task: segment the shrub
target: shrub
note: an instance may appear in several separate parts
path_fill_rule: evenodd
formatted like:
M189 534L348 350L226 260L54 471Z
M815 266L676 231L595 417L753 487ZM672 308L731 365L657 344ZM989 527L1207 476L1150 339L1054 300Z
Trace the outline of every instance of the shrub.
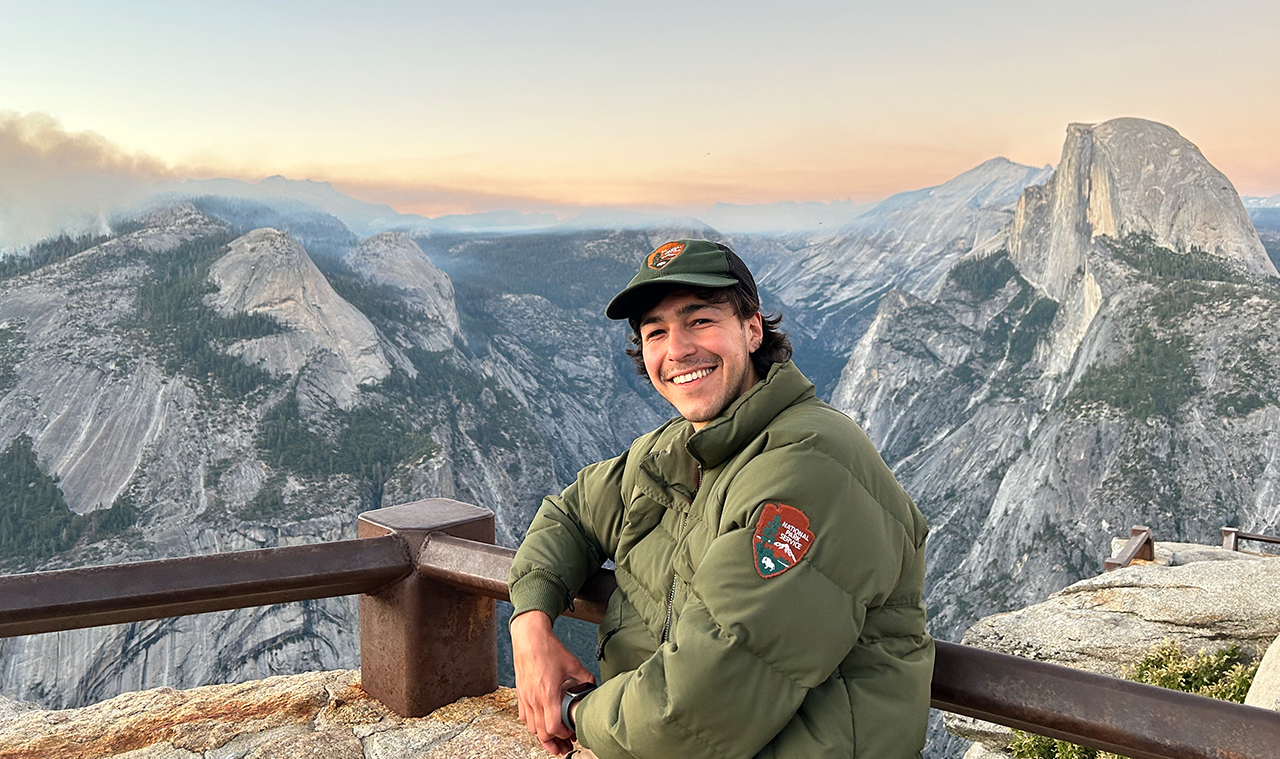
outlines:
M1250 659L1237 644L1212 652L1203 649L1195 654L1188 654L1171 639L1153 647L1133 666L1125 669L1123 674L1128 679L1146 684L1234 702L1242 704L1260 664ZM1038 735L1015 731L1015 737L1009 747L1015 759L1116 759L1116 755Z

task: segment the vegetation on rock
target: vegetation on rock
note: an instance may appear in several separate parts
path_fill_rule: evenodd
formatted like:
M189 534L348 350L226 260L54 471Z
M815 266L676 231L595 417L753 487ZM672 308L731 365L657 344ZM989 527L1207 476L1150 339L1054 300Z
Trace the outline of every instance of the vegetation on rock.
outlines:
M1101 238L1116 258L1155 280L1190 280L1232 282L1238 283L1248 281L1223 258L1195 249L1183 252L1175 252L1156 244L1153 238L1147 233L1131 233L1118 241L1105 237Z
M225 253L231 234L219 233L184 243L173 249L146 256L153 276L137 290L135 326L146 334L143 342L158 351L165 371L171 375L181 373L211 392L218 392L231 399L239 399L275 382L269 373L227 353L226 348L235 342L278 333L282 328L268 316L250 314L220 315L204 301L217 288L208 276L211 264Z
M87 235L72 236L65 234L61 234L56 237L50 238L34 245L23 255L9 256L0 261L0 280L16 277L62 261L111 239L113 235Z
M1135 664L1122 673L1127 679L1155 686L1239 703L1243 702L1260 664L1234 644L1215 651L1202 650L1190 655L1171 639L1153 647ZM1015 731L1015 738L1009 747L1015 759L1118 759L1114 754L1038 735Z
M952 267L948 274L948 279L959 288L967 292L978 300L986 300L1003 287L1010 279L1019 276L1017 270L1009 259L1007 252L1002 251L982 258L961 260Z
M41 469L30 437L20 433L0 455L0 566L9 569L44 560L69 549L82 539L90 542L125 532L137 522L138 510L128 497L118 498L111 508L98 510L85 515L74 514L67 505L56 479Z
M1138 325L1129 333L1129 352L1113 366L1091 366L1068 395L1067 402L1078 407L1093 402L1101 402L1139 419L1146 419L1154 416L1173 417L1183 403L1203 391L1192 364L1189 339L1177 330L1157 330L1147 325Z

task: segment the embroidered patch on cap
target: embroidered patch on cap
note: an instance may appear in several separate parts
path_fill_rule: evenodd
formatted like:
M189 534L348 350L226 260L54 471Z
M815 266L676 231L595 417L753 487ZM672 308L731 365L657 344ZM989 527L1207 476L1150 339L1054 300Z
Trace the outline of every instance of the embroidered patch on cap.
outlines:
M659 247L651 253L647 260L647 265L652 269L659 270L663 268L685 250L685 244L680 242L668 242Z
M800 510L785 504L766 503L756 527L752 540L756 568L759 575L767 579L781 574L801 560L812 545L814 535L809 529L809 520Z

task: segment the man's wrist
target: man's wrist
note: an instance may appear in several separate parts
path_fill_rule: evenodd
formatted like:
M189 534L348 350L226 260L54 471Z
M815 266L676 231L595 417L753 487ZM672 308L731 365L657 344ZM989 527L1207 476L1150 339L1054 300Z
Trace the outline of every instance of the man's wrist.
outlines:
M572 732L576 733L576 711L580 700L597 687L594 683L577 683L565 688L562 695L561 710L562 724Z

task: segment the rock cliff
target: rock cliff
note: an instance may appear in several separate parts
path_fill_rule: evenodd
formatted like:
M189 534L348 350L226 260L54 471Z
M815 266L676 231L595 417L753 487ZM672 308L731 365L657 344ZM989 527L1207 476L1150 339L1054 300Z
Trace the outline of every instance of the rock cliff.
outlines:
M741 253L753 263L757 281L771 289L800 326L825 346L846 355L868 324L882 295L893 286L918 296L926 295L957 259L1005 227L1013 216L1014 205L1024 187L1044 181L1051 171L1048 167L1037 169L999 158L986 162L938 186L894 195L837 231L814 236L786 238L777 242L743 237Z
M233 343L228 350L253 365L260 365L274 374L298 375L305 368L311 368L308 385L325 393L345 410L354 406L361 387L373 384L387 376L391 367L379 341L378 334L367 317L338 295L297 241L274 229L257 229L231 242L228 252L211 265L210 276L219 291L210 295L207 302L224 316L242 313L268 316L286 327L286 331Z
M452 283L446 274L431 262L411 237L402 233L384 232L364 240L347 255L347 262L354 269L376 283L403 291L407 303L419 310L427 317L428 323L423 325L421 347L430 351L447 350L452 347L454 337L461 332Z
M1095 127L1071 126L1062 162L1047 185L1026 188L1011 224L955 264L927 299L896 292L885 297L870 328L857 345L833 395L833 403L860 422L930 519L930 601L933 630L944 637L956 636L979 616L1031 602L1094 572L1110 527L1144 522L1174 539L1212 540L1223 523L1271 529L1280 521L1280 438L1273 432L1280 417L1280 330L1280 289L1238 198L1223 194L1221 177L1192 146L1166 127L1127 118ZM1184 207L1159 198L1191 198ZM1138 151L1135 161L1120 156L1120 150ZM1194 233L1180 220L1199 219Z

